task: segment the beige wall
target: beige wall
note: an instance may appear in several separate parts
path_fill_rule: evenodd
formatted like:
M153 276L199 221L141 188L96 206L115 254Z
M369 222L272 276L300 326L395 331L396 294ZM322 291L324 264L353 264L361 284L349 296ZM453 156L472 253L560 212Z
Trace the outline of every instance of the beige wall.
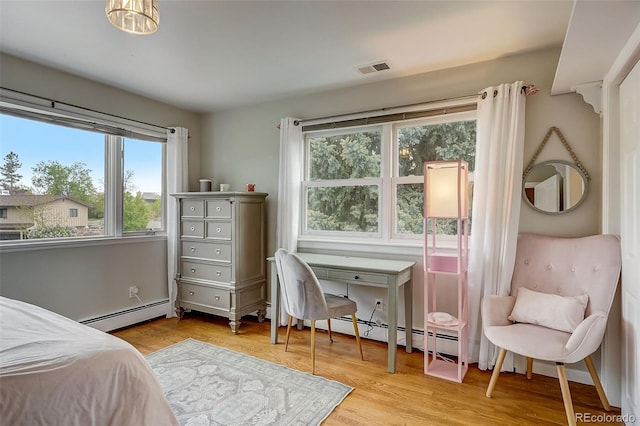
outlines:
M0 249L0 294L37 304L77 320L83 320L139 306L138 300L128 298L128 286L139 286L139 297L147 304L168 298L166 271L166 238L152 237L111 241L34 250L14 250ZM158 102L99 83L19 59L2 53L0 59L0 83L2 87L57 100L107 113L162 126L178 126L190 129L189 155L191 171L190 188L197 189L198 182L202 116L198 114Z

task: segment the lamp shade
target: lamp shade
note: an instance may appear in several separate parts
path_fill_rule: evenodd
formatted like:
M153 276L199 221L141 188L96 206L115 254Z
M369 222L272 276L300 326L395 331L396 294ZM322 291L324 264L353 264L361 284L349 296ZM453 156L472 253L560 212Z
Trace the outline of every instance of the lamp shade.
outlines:
M157 0L107 0L105 10L107 16L110 23L116 27L124 31L135 34L152 34L158 29L159 23L159 16Z
M467 191L468 187L468 166L466 162L461 160L455 161L441 161L425 162L424 166L425 182L425 217L450 218L467 217L468 211Z

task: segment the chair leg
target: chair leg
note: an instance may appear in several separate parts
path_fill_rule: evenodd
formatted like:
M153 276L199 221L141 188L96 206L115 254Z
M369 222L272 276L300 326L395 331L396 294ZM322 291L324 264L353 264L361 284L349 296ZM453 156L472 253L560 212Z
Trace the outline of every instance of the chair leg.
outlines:
M290 315L289 314L288 321L287 330L286 334L285 347L285 352L287 351L289 339L291 331L293 317Z
M355 335L359 349L361 357L361 360L365 361L364 360L363 353L361 345L361 340L359 334L359 330L357 324L357 320L355 314L352 314L352 320L354 328Z
M312 374L316 375L315 374L315 320L311 320L311 348L312 368Z
M596 371L595 367L591 358L589 354L584 360L587 367L591 376L604 409L607 411L612 411L610 406L607 398Z
M331 324L331 318L327 319L328 327L328 333L330 342L332 343L334 342L332 337Z
M498 358L491 377L489 385L487 389L486 396L489 398L491 398L493 390L497 382L500 372L503 363L507 352L507 350L501 347Z
M533 359L534 358L528 357L527 358L527 363L526 378L530 380L532 377Z
M560 384L566 415L569 426L576 426L576 420L571 398L569 386L566 374L564 363L556 362L558 377Z

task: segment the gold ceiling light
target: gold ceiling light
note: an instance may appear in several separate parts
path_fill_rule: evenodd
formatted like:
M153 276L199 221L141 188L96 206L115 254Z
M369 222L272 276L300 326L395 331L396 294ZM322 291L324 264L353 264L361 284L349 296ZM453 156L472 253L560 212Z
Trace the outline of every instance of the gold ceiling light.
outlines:
M117 28L130 33L137 34L152 34L158 29L159 23L159 19L158 4L157 0L107 0L105 10L109 22Z

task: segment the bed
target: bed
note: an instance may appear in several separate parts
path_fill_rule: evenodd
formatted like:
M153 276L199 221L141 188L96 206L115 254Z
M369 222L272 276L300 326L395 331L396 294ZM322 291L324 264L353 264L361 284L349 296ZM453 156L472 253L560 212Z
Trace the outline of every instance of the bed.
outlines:
M4 425L78 425L113 426L179 425L153 372L142 355L130 344L116 337L91 328L39 307L0 296L0 423Z

